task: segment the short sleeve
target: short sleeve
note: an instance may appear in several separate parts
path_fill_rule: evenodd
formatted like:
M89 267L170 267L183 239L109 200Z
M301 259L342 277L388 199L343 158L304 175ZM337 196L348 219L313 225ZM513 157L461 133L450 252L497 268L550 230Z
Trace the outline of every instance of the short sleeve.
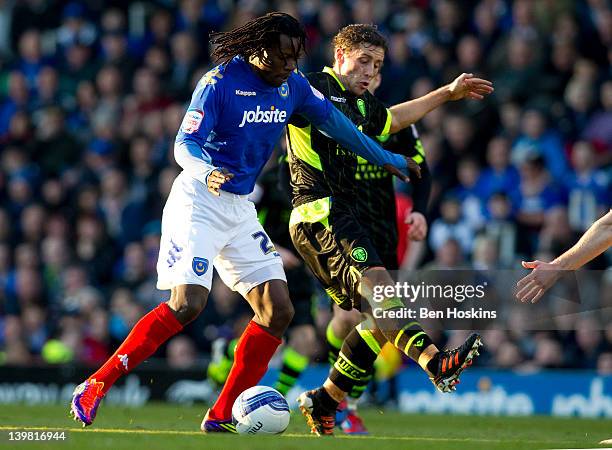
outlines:
M316 126L324 122L328 119L330 112L330 108L334 106L326 99L322 93L312 86L304 76L296 74L291 76L295 82L297 93L297 102L295 106L295 113L302 115L310 122Z
M365 98L369 106L369 120L368 129L366 134L377 136L383 136L389 134L391 126L392 117L391 113L382 102L368 92L366 90Z
M186 112L177 135L176 143L186 139L196 141L202 146L210 133L218 122L222 101L222 91L217 78L210 76L211 71L202 78L197 85L188 108Z

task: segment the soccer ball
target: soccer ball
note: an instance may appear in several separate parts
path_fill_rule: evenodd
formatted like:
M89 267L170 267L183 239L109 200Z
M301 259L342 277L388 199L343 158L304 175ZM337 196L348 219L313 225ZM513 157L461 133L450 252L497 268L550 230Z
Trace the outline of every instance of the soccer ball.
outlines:
M290 418L290 412L288 404L284 396L274 389L266 386L256 386L248 389L241 393L234 403L232 410L232 415L238 434L278 434L283 432L287 428Z

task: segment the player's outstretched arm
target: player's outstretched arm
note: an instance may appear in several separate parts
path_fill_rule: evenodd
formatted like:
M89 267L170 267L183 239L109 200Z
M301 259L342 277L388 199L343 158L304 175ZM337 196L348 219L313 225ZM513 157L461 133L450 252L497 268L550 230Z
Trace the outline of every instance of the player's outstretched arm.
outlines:
M401 103L393 106L389 108L392 116L390 132L394 133L418 121L428 113L448 101L458 100L466 98L478 100L482 100L484 96L492 93L494 89L491 81L479 78L475 78L472 74L463 73L451 83L441 87L419 98Z
M326 120L317 126L319 130L333 139L342 146L349 149L369 162L383 167L404 181L410 181L405 172L409 170L415 171L419 177L418 164L415 164L410 158L384 150L373 140L361 132L356 127L348 118L332 105L330 108L330 112Z
M554 284L565 270L576 270L602 253L612 246L612 209L608 213L594 223L574 246L550 263L539 261L522 262L523 268L533 269L531 273L517 282L518 290L516 296L520 301L534 303L538 301L550 287Z

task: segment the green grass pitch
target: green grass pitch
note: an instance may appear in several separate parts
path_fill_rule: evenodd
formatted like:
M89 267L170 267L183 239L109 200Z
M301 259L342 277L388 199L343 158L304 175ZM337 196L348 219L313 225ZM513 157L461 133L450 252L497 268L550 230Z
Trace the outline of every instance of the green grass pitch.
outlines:
M357 450L416 449L420 450L469 449L510 449L514 450L533 449L601 448L612 447L598 444L603 440L612 438L612 420L567 419L540 417L521 418L462 416L404 415L370 409L362 412L372 434L364 437L350 437L338 432L335 438L315 438L307 434L306 425L298 411L293 413L289 429L281 436L205 435L198 431L205 409L201 406L189 407L165 404L152 404L142 408L130 408L107 406L103 404L93 426L84 429L69 418L67 407L51 406L0 405L0 448L26 449L30 448L87 449L142 449L255 450L314 449ZM64 442L9 442L9 431L32 429L65 430L67 438Z

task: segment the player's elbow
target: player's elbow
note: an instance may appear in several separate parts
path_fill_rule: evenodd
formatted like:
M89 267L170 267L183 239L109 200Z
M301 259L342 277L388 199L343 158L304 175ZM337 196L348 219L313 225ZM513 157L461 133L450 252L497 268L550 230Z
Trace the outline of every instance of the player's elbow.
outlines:
M399 132L402 128L398 115L398 114L391 111L391 124L389 129L389 133L392 134Z

